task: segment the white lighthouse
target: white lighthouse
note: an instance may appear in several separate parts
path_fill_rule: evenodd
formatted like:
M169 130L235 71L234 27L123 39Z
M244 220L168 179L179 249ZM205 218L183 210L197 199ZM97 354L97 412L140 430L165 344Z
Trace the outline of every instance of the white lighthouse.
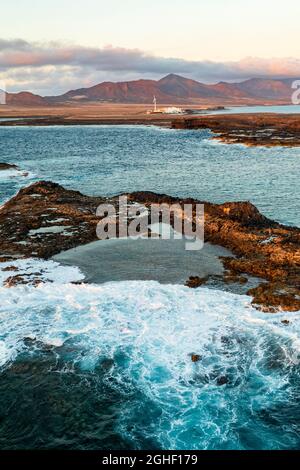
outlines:
M154 111L152 112L156 113L157 111L157 102L156 97L154 94L153 101L154 107Z

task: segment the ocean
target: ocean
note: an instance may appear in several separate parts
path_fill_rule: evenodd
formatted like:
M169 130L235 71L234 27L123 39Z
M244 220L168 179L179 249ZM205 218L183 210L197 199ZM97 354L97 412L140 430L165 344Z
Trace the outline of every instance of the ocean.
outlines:
M9 289L0 286L0 449L300 449L300 313L265 314L252 308L250 297L202 287L193 291L182 285L137 280L76 285L70 282L84 279L78 267L63 266L55 261L29 260L15 261L21 272L43 271L49 281L37 287L20 286ZM247 148L241 145L226 145L210 140L210 131L179 131L143 126L28 127L0 128L0 162L16 163L20 169L0 172L0 204L9 199L21 188L37 180L50 180L90 195L112 195L127 191L150 190L177 196L189 196L213 202L250 200L265 215L282 223L299 226L299 168L300 148ZM191 362L192 353L200 357L199 362ZM10 275L0 270L0 280ZM288 318L289 324L281 323Z

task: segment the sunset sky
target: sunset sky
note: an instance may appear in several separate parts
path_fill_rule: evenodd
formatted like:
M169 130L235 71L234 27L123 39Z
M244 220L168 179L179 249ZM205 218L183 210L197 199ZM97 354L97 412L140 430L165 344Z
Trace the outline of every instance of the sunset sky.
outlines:
M0 60L0 81L13 91L28 89L42 94L63 92L73 87L88 86L104 80L123 80L139 78L159 78L165 74L173 72L207 82L215 82L221 80L239 80L254 76L300 76L300 49L299 30L300 0L209 0L153 0L149 1L137 0L88 0L75 2L70 0L11 0L1 5Z

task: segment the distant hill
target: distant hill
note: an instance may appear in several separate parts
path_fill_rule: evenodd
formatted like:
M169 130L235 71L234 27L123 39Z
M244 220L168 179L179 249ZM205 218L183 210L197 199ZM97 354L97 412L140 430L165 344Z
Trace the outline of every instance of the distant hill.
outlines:
M275 100L280 99L286 100L286 99L290 101L292 92L291 84L292 86L293 79L274 80L275 79L265 79L253 78L236 85L241 91L245 93L250 97L260 98L265 99Z
M79 89L70 91L60 96L46 97L49 102L57 103L72 102L103 101L110 101L116 103L151 103L155 94L158 103L190 104L194 104L211 101L215 103L222 103L226 104L231 103L248 104L276 102L274 103L290 103L291 97L291 87L292 79L274 80L276 79L263 79L255 78L239 83L229 83L223 82L213 85L204 84L197 81L173 74L170 74L160 80L141 80L113 83L115 82L104 82L92 87Z
M292 91L291 86L293 79L270 79L254 78L238 83L221 82L211 85L206 84L174 74L170 74L158 81L145 79L123 82L104 82L88 88L79 88L58 96L43 97L27 92L23 92L15 94L7 93L7 104L25 106L43 106L51 104L56 105L60 104L73 103L101 102L147 104L152 103L155 94L158 104L217 104L221 105L236 104L287 104L291 102Z
M7 105L18 106L44 106L49 104L47 100L47 99L44 98L38 95L28 92L22 92L18 93L6 93L6 103Z

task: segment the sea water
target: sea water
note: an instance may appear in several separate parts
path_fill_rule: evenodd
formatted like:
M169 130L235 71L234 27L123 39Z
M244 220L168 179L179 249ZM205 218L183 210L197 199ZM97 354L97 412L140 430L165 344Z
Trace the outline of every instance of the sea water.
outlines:
M71 282L84 280L79 268L62 266L55 262L28 259L2 264L2 269L12 264L22 273L43 272L46 283L37 287L19 286L10 289L0 286L0 449L60 448L68 449L299 449L300 445L300 320L299 313L266 314L256 311L251 305L250 297L204 288L192 290L180 285L163 285L153 281L128 281L76 285ZM0 128L1 161L19 164L20 169L0 173L1 202L7 200L21 187L39 179L48 179L90 194L109 195L124 191L149 190L216 201L249 199L257 205L263 213L279 221L299 225L298 149L267 149L222 145L210 141L208 132L179 132L148 127L86 127L76 128ZM15 273L0 271L1 286L6 278ZM193 363L191 355L197 355L199 360Z
M14 195L19 188L33 181L32 177L54 181L72 189L77 189L88 195L114 195L119 193L141 190L161 192L176 196L197 198L213 202L238 201L248 200L255 204L265 215L283 223L300 226L300 185L299 172L300 148L276 147L272 148L254 147L248 148L243 145L225 145L210 139L210 131L182 131L142 126L106 126L32 127L0 127L0 162L15 163L24 171L29 172L27 177L22 176L22 172L18 174L10 174L10 179L5 172L0 172L0 203Z
M18 266L24 269L44 269L54 282L35 287L22 286L10 289L0 288L0 371L0 444L0 448L158 449L294 449L300 446L299 424L300 318L297 313L268 315L255 311L250 304L250 298L204 288L193 290L178 285L162 285L156 282L119 282L100 285L72 285L67 281L81 279L80 273L72 268L64 268L51 262L26 261L27 266ZM191 354L199 355L199 362L192 362ZM281 322L287 318L291 321L287 326Z

